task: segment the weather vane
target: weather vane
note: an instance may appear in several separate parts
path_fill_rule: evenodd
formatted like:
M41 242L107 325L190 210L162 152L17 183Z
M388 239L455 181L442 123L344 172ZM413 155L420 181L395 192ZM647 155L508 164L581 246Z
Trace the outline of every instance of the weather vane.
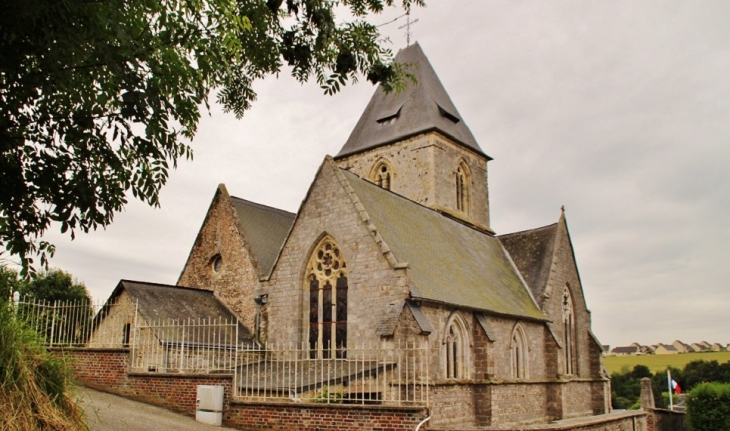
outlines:
M411 32L411 25L419 21L418 20L418 19L411 21L410 16L410 9L408 9L405 15L406 15L406 23L398 28L399 29L406 29L407 42L407 46L410 46Z

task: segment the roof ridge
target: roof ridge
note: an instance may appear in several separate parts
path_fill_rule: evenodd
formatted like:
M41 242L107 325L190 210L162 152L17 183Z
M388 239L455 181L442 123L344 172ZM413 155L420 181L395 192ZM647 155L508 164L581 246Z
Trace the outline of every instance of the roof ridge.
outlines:
M166 288L179 289L200 292L204 292L208 293L213 294L213 291L211 290L179 285L175 285L159 283L143 281L124 279L120 279L120 283L132 283L151 287Z
M525 230L507 233L505 234L497 235L498 238L502 238L515 235L538 231L557 226L559 222L556 222L551 224L531 229L527 229Z
M282 213L286 215L296 216L296 213L294 213L281 209L263 204L252 201L242 198L230 195L230 199L239 201L253 205L267 211L279 213Z

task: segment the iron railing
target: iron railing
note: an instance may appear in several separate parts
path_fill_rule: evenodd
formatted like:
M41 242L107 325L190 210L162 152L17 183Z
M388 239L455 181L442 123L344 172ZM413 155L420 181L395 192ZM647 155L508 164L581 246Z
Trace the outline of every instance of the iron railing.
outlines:
M378 345L359 344L347 348L345 357L335 358L325 358L320 349L308 345L280 344L270 344L264 347L254 345L244 346L236 357L233 391L234 397L241 399L325 403L404 405L428 405L429 389L429 350L426 346L413 343Z

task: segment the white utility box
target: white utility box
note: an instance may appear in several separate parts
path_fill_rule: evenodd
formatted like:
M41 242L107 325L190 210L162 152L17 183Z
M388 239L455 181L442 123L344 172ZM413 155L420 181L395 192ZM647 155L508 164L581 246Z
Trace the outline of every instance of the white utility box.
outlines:
M217 426L222 426L222 415L224 399L224 386L197 385L196 412L196 421L207 424Z

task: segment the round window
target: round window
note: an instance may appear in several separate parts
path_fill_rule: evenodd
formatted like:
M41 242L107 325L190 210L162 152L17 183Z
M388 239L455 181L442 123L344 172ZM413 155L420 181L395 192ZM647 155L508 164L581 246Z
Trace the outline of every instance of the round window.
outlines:
M217 273L220 272L222 265L222 258L219 254L215 256L214 256L212 260L212 265L213 271Z

